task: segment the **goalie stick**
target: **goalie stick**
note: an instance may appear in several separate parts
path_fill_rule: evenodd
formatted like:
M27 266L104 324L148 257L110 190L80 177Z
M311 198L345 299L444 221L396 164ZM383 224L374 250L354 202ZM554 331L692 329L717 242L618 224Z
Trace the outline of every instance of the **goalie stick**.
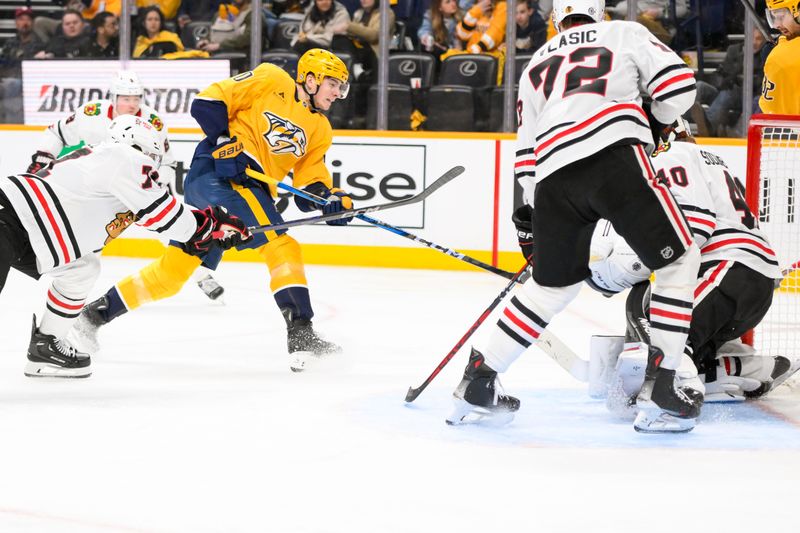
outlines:
M509 279L513 277L514 273L490 265L467 255L442 246L410 233L400 228L362 214L355 217L366 222L416 242L477 267ZM327 200L282 182L255 170L249 168L245 171L251 178L274 185L297 196L321 205L325 205Z
M430 185L418 194L412 197L402 200L357 209L353 209L285 222L278 224L249 227L248 230L252 233L262 233L270 231L276 231L293 227L347 218L356 217L367 213L414 204L424 200L440 188L453 179L462 174L465 170L463 166L455 166L446 172Z

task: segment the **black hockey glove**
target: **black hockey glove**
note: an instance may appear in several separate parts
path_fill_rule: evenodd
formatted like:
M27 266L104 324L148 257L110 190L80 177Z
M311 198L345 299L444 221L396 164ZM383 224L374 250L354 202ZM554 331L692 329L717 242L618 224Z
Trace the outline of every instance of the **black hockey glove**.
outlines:
M44 169L48 170L51 169L55 161L55 157L51 154L43 151L38 151L30 157L32 161L26 171L27 173L34 174Z
M321 182L315 182L304 188L304 191L327 200L326 204L320 205L299 196L295 196L295 202L298 208L305 213L316 209L321 209L324 214L334 213L353 208L353 202L351 196L344 190L337 188L330 189ZM327 225L346 225L353 219L351 218L327 221Z
M512 220L516 228L518 241L522 254L526 261L530 262L533 251L532 217L533 211L529 205L524 204L512 213Z
M190 239L185 242L182 246L185 252L194 256L201 256L208 252L216 245L225 250L249 241L253 238L243 221L234 215L230 215L224 207L218 206L210 206L203 210L193 210L197 223L197 229Z

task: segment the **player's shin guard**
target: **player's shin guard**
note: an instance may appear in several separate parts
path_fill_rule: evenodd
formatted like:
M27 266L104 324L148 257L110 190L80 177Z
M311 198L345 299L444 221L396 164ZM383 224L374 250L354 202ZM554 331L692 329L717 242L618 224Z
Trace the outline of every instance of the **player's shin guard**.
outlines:
M498 372L503 373L530 346L537 341L541 333L556 314L565 308L579 292L580 284L563 287L543 287L530 278L525 283L522 288L510 301L501 314L496 327L487 341L476 343L476 349L483 354L489 367Z
M694 292L699 267L700 253L694 242L683 255L672 263L656 271L650 303L650 324L651 344L663 350L663 359L658 366L665 369L676 370L680 364L689 331L693 306Z
M53 280L47 294L46 308L39 329L43 334L52 335L60 339L64 338L83 308L86 299L100 272L100 261L94 254L89 254L66 266L51 272Z
M287 234L283 234L261 246L258 251L264 259L268 267L270 275L270 288L281 311L289 309L293 317L311 320L313 316L304 268L301 250L298 242Z
M314 316L306 280L300 247L296 240L284 233L258 249L268 266L271 278L270 285L276 302L283 315L287 325L287 348L290 355L290 369L296 372L304 371L310 356L321 356L342 351L339 346L323 339L314 331L311 320Z
M133 310L144 304L173 296L177 294L196 269L202 263L200 258L187 254L175 246L168 246L166 251L162 257L145 267L136 274L124 279L116 285L117 291L128 310Z

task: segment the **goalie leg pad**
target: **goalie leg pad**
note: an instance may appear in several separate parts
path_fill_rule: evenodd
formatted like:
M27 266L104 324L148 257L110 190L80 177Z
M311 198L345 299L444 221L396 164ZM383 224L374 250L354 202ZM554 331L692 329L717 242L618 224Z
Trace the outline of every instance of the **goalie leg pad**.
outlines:
M589 385L588 392L590 397L595 398L603 398L607 397L609 388L613 381L617 361L619 356L623 349L624 341L624 337L618 336L598 336L591 336L590 345L589 376Z

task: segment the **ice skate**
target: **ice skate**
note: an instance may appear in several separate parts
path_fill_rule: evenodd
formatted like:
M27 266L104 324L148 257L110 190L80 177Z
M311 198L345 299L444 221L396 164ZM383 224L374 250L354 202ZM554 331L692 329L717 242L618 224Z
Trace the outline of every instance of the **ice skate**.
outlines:
M639 432L648 433L679 433L691 431L695 426L703 401L702 393L688 387L677 387L675 381L675 370L664 369L658 366L663 358L662 350L651 346L645 380L636 402L638 413L634 422L634 429Z
M99 328L107 323L100 311L108 309L108 301L105 295L84 307L75 322L70 333L77 346L91 353L96 353L100 348L98 337L98 332Z
M800 360L791 361L787 358L782 356L774 356L774 365L768 380L763 381L760 387L752 391L748 391L744 392L744 396L749 399L755 399L763 396L783 383L800 369Z
M197 281L198 286L209 299L220 303L224 303L224 298L222 298L225 290L210 274Z
M290 311L285 311L284 316L287 323L287 345L290 358L290 369L294 372L304 371L312 357L320 357L341 352L341 347L334 343L323 339L314 329L311 320L292 318Z
M36 326L36 318L34 314L30 343L27 354L28 362L24 372L27 377L85 378L91 375L91 361L89 355L78 351L65 340L39 332Z
M453 394L455 407L452 413L446 419L447 425L455 425L484 422L494 425L506 424L512 421L515 413L520 408L520 402L517 398L504 394L496 372L485 364L483 355L473 348L463 379L459 384Z

